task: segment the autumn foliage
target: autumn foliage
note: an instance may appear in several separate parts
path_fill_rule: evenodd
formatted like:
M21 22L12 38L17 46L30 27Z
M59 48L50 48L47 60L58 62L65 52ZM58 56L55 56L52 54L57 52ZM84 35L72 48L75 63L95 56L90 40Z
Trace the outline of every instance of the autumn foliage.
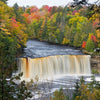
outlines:
M15 18L12 18L11 21L12 26L15 28L19 27L18 26L17 22Z
M38 38L39 40L52 42L61 44L65 44L77 47L81 47L85 49L89 46L91 47L91 43L92 45L94 44L93 48L94 48L98 45L99 41L97 32L99 32L96 29L99 22L98 18L99 14L94 14L96 15L91 16L91 18L88 18L87 13L88 8L85 6L79 9L68 7L66 6L65 8L61 7L50 7L47 5L46 5L39 9L38 8L34 6L32 7L26 8L25 12L21 15L24 16L24 19L27 24L28 28L28 33L30 38ZM92 33L91 36L88 34ZM91 49L87 49L88 51ZM31 30L31 31L29 30L30 28ZM93 49L92 50L93 52Z
M91 39L92 41L96 42L97 41L95 36L93 35L92 34Z
M85 48L86 47L86 43L87 42L83 41L82 46L82 48Z

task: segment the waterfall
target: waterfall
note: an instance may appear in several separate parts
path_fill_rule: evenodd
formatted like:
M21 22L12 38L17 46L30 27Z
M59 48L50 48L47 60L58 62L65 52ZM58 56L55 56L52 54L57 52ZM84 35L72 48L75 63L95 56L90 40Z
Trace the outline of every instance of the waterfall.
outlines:
M19 58L19 67L21 72L23 72L23 78L34 78L37 74L39 78L48 77L52 77L56 75L64 75L62 74L70 75L68 74L75 75L73 74L80 75L89 75L91 74L90 61L90 56L88 55L59 55L55 56L51 56L40 58Z

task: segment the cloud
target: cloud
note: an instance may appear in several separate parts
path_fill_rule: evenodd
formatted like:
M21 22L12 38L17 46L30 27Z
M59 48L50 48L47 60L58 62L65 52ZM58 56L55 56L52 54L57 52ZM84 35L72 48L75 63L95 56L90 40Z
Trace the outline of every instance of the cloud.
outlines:
M64 6L68 3L74 1L72 0L8 0L8 5L11 6L12 6L16 3L20 6L25 6L30 5L28 6L33 6L33 5L38 7L39 8L43 6L43 5L56 6ZM96 1L94 0L89 0L90 3L91 1L91 3Z
M34 5L40 8L41 7L44 5L55 6L53 5L58 6L64 6L69 2L74 1L72 0L8 0L8 5L11 6L12 6L16 3L20 6L25 6L29 5L30 6Z

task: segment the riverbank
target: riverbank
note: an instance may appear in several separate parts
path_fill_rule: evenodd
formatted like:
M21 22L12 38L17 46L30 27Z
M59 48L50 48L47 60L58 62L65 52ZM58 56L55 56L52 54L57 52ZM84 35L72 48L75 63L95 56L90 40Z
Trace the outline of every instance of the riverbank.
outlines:
M100 74L100 55L95 55L91 57L91 68L97 70Z

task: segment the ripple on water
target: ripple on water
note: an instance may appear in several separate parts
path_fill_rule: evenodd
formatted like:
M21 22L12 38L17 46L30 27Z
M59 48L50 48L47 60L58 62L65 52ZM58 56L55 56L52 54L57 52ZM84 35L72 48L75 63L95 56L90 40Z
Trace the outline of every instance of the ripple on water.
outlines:
M27 45L26 43L27 46L24 50L25 54L24 57L29 57L34 58L43 57L55 55L83 55L83 53L79 50L76 49L72 47L63 46L59 45L61 46L57 45L53 45L46 42L43 42L34 40L31 40L27 41Z

